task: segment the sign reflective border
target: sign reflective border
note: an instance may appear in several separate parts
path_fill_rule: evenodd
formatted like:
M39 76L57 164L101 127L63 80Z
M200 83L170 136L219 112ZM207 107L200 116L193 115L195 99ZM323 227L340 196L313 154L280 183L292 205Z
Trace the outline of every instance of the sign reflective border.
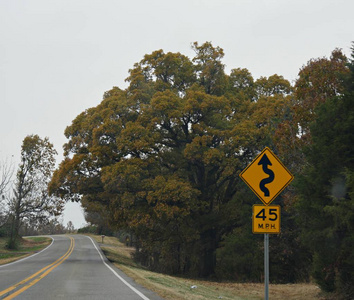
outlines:
M271 205L267 206L263 205L253 205L252 225L252 229L253 233L258 234L258 233L262 234L266 233L267 234L280 234L280 219L281 213L279 205Z

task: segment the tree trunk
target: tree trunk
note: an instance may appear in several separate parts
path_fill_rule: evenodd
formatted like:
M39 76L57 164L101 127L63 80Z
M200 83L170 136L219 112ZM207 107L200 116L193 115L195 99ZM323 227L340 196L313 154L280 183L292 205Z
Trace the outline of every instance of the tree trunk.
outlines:
M11 228L10 239L9 239L7 247L10 249L16 249L18 248L19 232L20 222L19 217L13 215L11 223Z
M214 274L215 273L216 259L216 253L215 255L216 247L217 242L216 244L215 230L208 230L208 231L204 233L202 237L202 241L204 245L201 251L200 263L199 276L203 277L204 278L208 277Z

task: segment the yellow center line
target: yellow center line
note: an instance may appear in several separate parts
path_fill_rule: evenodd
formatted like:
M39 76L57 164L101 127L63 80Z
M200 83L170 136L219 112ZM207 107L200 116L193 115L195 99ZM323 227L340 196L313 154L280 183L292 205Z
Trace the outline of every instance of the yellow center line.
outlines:
M73 238L71 236L70 238L71 242L68 251L61 257L51 264L43 268L32 275L12 286L0 292L0 296L1 296L12 291L18 287L22 285L31 280L40 274L44 273L35 279L26 286L14 293L3 299L11 299L17 296L35 284L40 280L46 276L54 269L62 263L70 256L74 249L75 242Z

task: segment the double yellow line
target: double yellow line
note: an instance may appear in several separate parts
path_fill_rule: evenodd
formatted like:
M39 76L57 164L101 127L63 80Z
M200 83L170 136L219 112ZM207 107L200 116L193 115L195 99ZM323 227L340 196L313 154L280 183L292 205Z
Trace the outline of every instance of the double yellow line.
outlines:
M50 273L50 272L61 264L70 256L74 249L75 243L74 238L70 237L71 242L68 251L61 257L51 264L43 268L32 275L10 287L2 291L0 291L0 297L7 294L16 289L24 285L24 286L6 297L5 296L4 300L14 299L13 298L19 295L38 282Z

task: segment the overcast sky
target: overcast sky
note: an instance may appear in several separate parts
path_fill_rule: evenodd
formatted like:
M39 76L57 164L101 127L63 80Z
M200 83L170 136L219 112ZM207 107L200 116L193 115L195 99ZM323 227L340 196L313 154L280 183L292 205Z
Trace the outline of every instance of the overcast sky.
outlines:
M354 0L180 0L176 1L162 0L55 0L0 0L0 161L11 160L18 165L21 143L26 135L37 134L41 137L48 137L59 153L57 163L62 159L62 146L66 141L63 131L79 113L100 103L103 93L115 86L126 88L125 79L128 75L128 70L146 54L159 49L174 52L180 52L190 57L194 54L190 46L195 41L201 43L208 41L224 49L227 74L233 68L247 68L255 78L276 74L281 75L292 82L296 79L299 69L311 58L329 56L334 48L342 48L345 54L350 55L351 41L354 41ZM63 221L65 226L70 219L76 228L85 223L79 205L67 205Z

